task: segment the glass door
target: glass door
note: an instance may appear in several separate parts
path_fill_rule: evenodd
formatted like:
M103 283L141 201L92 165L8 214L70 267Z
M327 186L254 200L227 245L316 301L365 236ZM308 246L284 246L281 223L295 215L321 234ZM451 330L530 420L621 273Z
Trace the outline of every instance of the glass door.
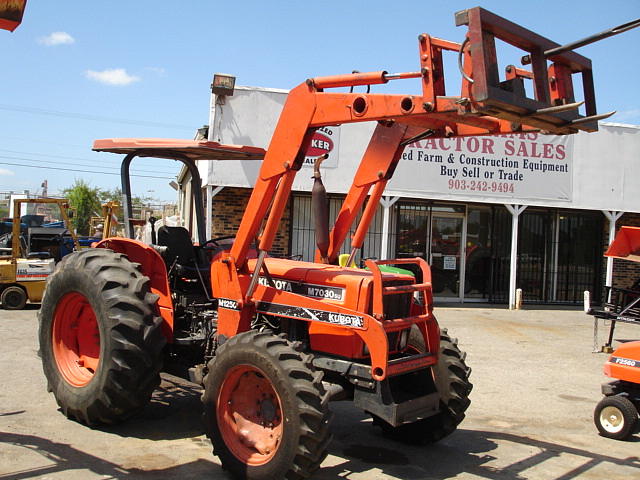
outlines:
M460 290L461 272L464 267L462 253L464 231L464 214L438 213L434 211L432 215L430 238L430 259L434 294L439 297L458 298L462 299L464 292Z

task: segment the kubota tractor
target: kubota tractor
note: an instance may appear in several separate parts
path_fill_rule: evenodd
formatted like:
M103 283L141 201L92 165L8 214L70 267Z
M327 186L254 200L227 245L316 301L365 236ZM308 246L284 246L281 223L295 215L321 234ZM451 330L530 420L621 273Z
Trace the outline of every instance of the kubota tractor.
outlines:
M441 331L434 315L430 267L422 258L365 262L367 270L338 266L339 251L356 218L362 213L353 238L349 266L362 244L386 185L391 178L405 146L423 138L501 134L544 130L558 135L597 130L597 115L589 60L479 7L456 14L456 24L470 27L461 44L423 35L418 36L420 70L392 75L384 71L312 78L291 90L268 149L223 145L212 142L120 139L95 141L94 150L123 153L123 205L127 238L106 238L92 248L66 257L48 283L40 315L40 348L48 384L64 414L89 425L120 422L141 410L149 400L163 368L202 384L206 431L224 468L240 479L306 479L324 460L331 437L329 401L342 399L369 413L386 434L410 442L434 442L453 432L464 417L472 387L464 354L445 329ZM323 126L367 121L378 122L332 230L328 229L327 200L318 167L313 189L317 247L315 264L268 256L292 187L315 130ZM182 160L191 172L198 240L194 245L189 231L181 227L161 227L152 246L132 240L129 164L138 155ZM261 169L235 238L206 238L196 159L242 159L263 158ZM529 52L533 71L511 68L508 79L500 81L496 60L495 37ZM418 80L423 90L414 95L351 92L335 88L378 85L409 77ZM460 96L446 96L442 55L446 50L458 53L463 87ZM581 73L587 116L579 115L570 77ZM416 276L382 271L381 266L391 264L414 269ZM524 81L532 81L535 99L525 97Z

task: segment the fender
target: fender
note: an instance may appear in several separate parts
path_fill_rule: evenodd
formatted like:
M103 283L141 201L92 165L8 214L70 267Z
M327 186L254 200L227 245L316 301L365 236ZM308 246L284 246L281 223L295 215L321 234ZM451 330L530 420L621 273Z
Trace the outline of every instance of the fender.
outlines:
M116 252L125 254L129 260L140 264L142 273L150 279L150 286L151 292L159 296L157 303L160 314L163 320L162 331L169 343L173 341L174 311L165 263L159 253L149 246L139 241L125 238L108 238L92 245L92 248L105 248L110 249Z

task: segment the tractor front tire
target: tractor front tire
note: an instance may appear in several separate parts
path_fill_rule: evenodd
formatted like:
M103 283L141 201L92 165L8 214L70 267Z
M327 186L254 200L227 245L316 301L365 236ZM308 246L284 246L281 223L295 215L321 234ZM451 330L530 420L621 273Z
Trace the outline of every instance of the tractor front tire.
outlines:
M381 427L384 434L398 441L411 444L421 444L434 443L444 438L454 432L465 417L465 412L470 404L469 395L473 386L469 380L471 369L465 363L466 354L459 349L456 339L452 339L448 334L447 329L442 329L440 337L440 348L438 362L432 369L433 378L440 397L440 411L436 415L409 424L393 427L386 422L374 417L375 424ZM421 333L417 328L413 328L410 333L408 344L411 349L418 353L422 353L426 351L424 340Z
M598 430L602 436L613 439L622 440L627 438L633 433L638 422L638 412L632 402L626 397L619 395L605 396L597 405L594 412L594 421Z
M48 387L65 415L90 426L117 423L135 414L147 404L153 391L160 382L159 373L162 363L162 350L166 342L161 330L161 319L156 312L157 296L149 291L149 279L140 272L137 264L132 263L122 254L105 249L90 248L67 256L49 278L39 316L39 335L41 356Z
M209 364L204 381L203 407L207 433L213 444L215 455L219 456L223 467L237 479L268 480L283 479L294 480L306 478L319 467L327 453L327 447L331 439L330 426L331 413L328 408L327 394L322 384L322 372L316 371L311 362L312 356L297 351L294 344L279 336L255 331L249 331L232 337L223 344Z

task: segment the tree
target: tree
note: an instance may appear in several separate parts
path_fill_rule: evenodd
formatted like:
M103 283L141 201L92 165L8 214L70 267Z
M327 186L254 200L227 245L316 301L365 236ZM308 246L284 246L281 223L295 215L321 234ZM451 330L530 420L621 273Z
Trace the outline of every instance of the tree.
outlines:
M101 210L100 195L100 191L98 187L92 188L83 180L75 180L74 184L68 188L63 190L63 194L69 201L71 207L75 210L75 214L72 220L72 224L79 235L89 235L90 220L92 216L97 216Z

